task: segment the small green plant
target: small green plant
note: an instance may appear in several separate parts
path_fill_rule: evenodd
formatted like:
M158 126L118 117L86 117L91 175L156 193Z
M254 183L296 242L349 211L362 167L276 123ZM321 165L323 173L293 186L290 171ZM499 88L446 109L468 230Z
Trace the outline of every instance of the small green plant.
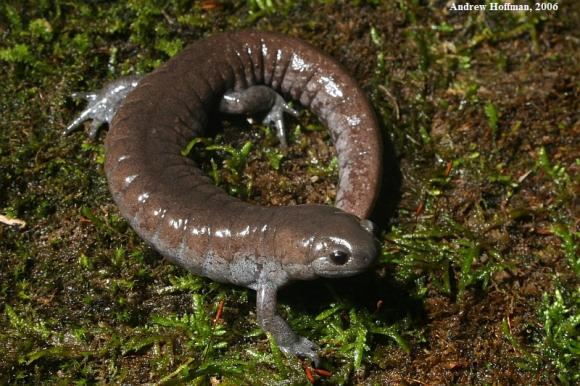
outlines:
M498 111L496 107L492 102L488 101L484 106L484 110L492 136L494 139L497 137L497 133L498 125L499 115Z
M519 364L522 368L539 372L542 381L554 380L552 369L555 369L555 376L560 383L567 386L577 384L580 379L580 374L577 370L580 364L580 288L568 292L559 285L552 294L544 293L538 312L541 328L537 333L533 343L527 347L523 344L510 332L509 323L505 319L501 328L505 337L520 355Z
M387 263L394 264L397 268L397 276L406 281L418 280L421 275L427 275L430 280L439 290L448 295L457 294L460 298L468 287L478 284L485 287L489 284L492 274L504 268L501 262L501 256L498 251L478 238L471 232L461 225L449 218L445 218L443 224L438 227L419 229L409 234L399 227L393 227L392 231L386 235L386 245L381 260ZM424 293L424 289L418 287L418 293ZM487 259L481 259L485 255Z
M541 147L537 153L538 157L537 162L537 166L541 169L554 180L559 189L563 189L569 184L571 180L569 175L566 170L565 166L560 164L553 164L550 160L547 152L545 148Z
M561 289L557 288L553 294L544 294L540 311L540 319L543 324L544 340L536 345L545 358L548 358L552 365L556 368L559 381L566 385L576 384L580 379L580 372L577 371L580 365L580 288L577 288L570 293L566 292Z
M85 219L89 221L101 232L103 232L111 236L119 235L126 226L124 221L119 214L113 214L106 216L102 213L98 213L96 209L91 209L83 205L80 210L80 215Z
M247 141L239 150L229 145L211 145L206 147L205 150L209 151L222 152L227 154L230 156L228 158L224 158L223 165L226 169L230 171L237 179L242 175L243 169L246 164L248 160L249 155L253 145L251 141Z
M191 140L181 152L183 156L191 156L198 161L210 159L211 168L208 172L212 178L215 184L223 187L232 195L240 197L247 197L251 194L252 186L252 181L248 181L244 186L242 183L243 171L249 159L253 145L251 141L246 141L239 149L227 144L222 144L221 135L215 138L203 137L197 137Z
M263 150L263 152L268 160L270 165L273 169L277 171L280 170L281 165L283 158L284 160L284 155L279 149L267 148Z
M334 156L328 164L323 164L319 162L313 163L308 166L308 173L313 176L328 177L336 175L338 172L338 158Z
M315 321L324 323L324 328L322 332L323 339L329 347L338 348L338 352L344 359L343 366L331 380L341 384L347 380L346 375L353 371L358 371L362 366L364 361L368 361L371 342L374 336L379 335L386 336L394 340L403 351L409 353L410 349L406 341L398 331L398 326L387 326L383 323L378 321L368 310L349 306L343 301L332 305L326 310L316 316Z
M33 56L30 52L28 45L24 44L17 44L9 48L0 49L0 60L11 63L31 63L33 60Z
M574 231L570 229L566 226L562 224L555 224L551 229L554 234L558 236L561 240L565 256L570 267L577 275L580 275L580 257L578 253L578 245L580 237L580 232Z
M287 14L291 8L294 4L294 1L290 0L247 0L248 13L250 21L253 21L267 15L276 14L276 13Z

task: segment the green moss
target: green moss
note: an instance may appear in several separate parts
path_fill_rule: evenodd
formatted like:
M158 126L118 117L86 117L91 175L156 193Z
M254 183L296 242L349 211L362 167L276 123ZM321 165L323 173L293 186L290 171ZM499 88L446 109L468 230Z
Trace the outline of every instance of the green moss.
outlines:
M248 14L251 21L254 21L260 18L268 16L276 13L284 15L288 13L295 5L293 1L289 0L246 0L246 4L248 9Z
M397 266L397 273L403 281L420 282L416 280L426 275L432 284L445 294L462 296L465 290L472 285L487 286L493 273L503 269L501 254L496 250L487 245L483 239L478 239L476 235L447 217L442 225L436 228L417 229L414 233L407 233L399 228L394 228L391 233L387 235L387 248L384 252L382 258L384 262ZM417 294L426 294L425 289L420 286L417 290ZM481 264L484 255L486 263Z
M0 59L7 62L20 63L33 63L33 58L30 52L28 45L24 44L17 44L12 47L0 50Z
M493 138L496 138L497 135L498 125L499 114L495 105L489 101L485 104L484 108L485 114L487 118L489 127L491 131Z
M510 333L508 324L504 322L503 333L515 349L523 354L519 363L522 368L538 372L540 381L547 381L553 377L542 370L547 365L555 369L558 382L564 385L576 384L580 379L580 375L577 370L579 364L580 350L580 337L578 330L580 323L580 294L577 289L569 291L558 285L554 292L544 294L538 312L541 323L541 330L537 331L530 346L524 346Z

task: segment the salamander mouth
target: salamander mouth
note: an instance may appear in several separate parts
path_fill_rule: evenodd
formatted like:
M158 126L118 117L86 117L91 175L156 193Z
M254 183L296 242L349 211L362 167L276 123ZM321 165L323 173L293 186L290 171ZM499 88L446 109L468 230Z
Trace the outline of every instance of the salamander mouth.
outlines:
M354 276L362 273L367 270L368 267L364 267L359 269L337 270L327 271L321 272L317 272L318 275L322 277L334 278L347 277Z

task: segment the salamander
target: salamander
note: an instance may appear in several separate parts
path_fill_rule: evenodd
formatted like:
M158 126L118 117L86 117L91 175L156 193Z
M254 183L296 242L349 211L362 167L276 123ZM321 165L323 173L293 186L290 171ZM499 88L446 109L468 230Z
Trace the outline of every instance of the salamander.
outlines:
M143 78L131 77L112 82L96 93L75 94L89 100L89 106L65 129L65 135L80 127L84 120L93 119L90 135L95 138L100 123L110 123L105 142L105 171L111 193L121 213L136 232L166 258L191 272L218 281L247 287L257 291L257 318L261 327L272 334L283 353L305 357L318 364L317 345L305 338L297 335L277 312L277 290L292 281L355 275L367 269L376 259L379 249L369 217L378 194L381 172L381 135L374 112L361 88L336 61L304 41L276 33L247 30L221 33L192 43L164 64ZM281 95L299 102L314 113L328 128L337 151L339 178L335 207L312 204L276 207L255 206L230 196L205 176L192 160L179 153L192 138L203 135L209 116L214 113L253 114L266 112L265 122L275 126L281 145L285 145L283 113L296 114Z

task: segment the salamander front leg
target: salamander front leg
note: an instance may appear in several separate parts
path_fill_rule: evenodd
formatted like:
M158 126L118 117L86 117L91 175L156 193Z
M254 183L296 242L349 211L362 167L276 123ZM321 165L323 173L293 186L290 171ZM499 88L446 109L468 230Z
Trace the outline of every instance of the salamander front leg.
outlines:
M220 103L220 111L229 114L248 114L250 115L262 112L268 112L263 120L263 124L274 126L276 129L276 133L282 147L287 147L283 116L285 112L298 117L298 112L289 106L281 95L268 86L259 85L261 86L252 86L240 91L230 91L224 94Z
M277 287L271 284L264 284L257 288L257 311L258 321L261 327L272 334L281 350L288 355L294 355L310 359L317 368L319 364L319 358L317 354L318 349L317 345L305 338L297 335L280 315L278 315L276 310L277 302Z

